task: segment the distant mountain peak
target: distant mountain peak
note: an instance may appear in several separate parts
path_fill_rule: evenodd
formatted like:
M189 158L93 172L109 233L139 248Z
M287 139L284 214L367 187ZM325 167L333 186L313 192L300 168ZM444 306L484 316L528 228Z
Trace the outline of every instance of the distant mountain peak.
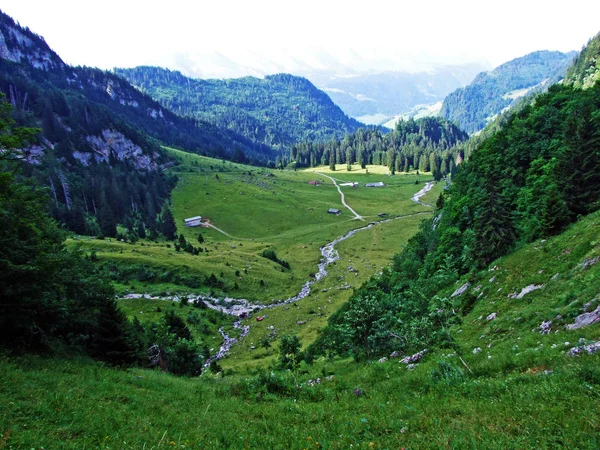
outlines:
M560 80L575 57L575 52L564 53L556 51L543 50L530 53L502 64L491 71L480 72L468 86L456 90L448 95L444 100L440 113L444 117L457 123L461 128L470 133L474 133L484 128L486 124L499 114L516 103L522 96L545 89L551 84Z

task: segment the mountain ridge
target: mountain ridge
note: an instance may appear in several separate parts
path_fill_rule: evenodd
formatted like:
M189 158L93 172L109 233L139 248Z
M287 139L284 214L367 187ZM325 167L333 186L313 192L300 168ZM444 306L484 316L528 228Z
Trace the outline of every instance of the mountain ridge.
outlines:
M214 124L238 132L254 142L275 148L306 140L326 140L352 132L364 125L348 117L325 93L314 86L308 79L288 74L267 75L263 78L247 77L228 79L198 79L187 77L180 72L152 66L141 66L131 69L114 69L115 73L127 79L141 91L153 97L163 105L176 111L182 116L209 121Z
M564 53L556 51L548 51L544 50L530 53L522 57L511 60L497 67L493 71L479 73L475 78L472 83L451 93L445 98L440 112L441 116L454 121L463 129L471 134L483 129L487 122L506 108L513 106L518 102L520 97L534 91L542 91L563 77L575 56L575 52Z

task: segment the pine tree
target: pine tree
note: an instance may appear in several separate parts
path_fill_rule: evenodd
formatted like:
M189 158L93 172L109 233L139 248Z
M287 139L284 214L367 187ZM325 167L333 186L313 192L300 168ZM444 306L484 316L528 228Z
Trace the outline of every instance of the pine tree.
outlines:
M169 240L175 240L177 237L177 228L172 214L170 210L167 206L164 206L161 214L160 225L160 230L165 237Z

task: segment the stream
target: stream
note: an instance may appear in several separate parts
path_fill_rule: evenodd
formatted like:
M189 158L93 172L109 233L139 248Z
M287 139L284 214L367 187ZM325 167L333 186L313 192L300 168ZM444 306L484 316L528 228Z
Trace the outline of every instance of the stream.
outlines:
M310 294L312 285L321 280L328 274L326 267L341 258L334 246L362 231L367 230L377 225L412 216L426 214L426 211L387 219L377 222L372 222L365 226L351 231L320 248L322 257L317 267L317 272L313 278L305 283L298 294L289 298L268 304L257 304L245 299L238 299L229 297L219 298L203 295L185 295L188 301L202 300L207 307L221 312L236 317L233 328L241 331L238 338L230 337L222 327L218 330L223 339L223 343L217 352L205 361L204 368L208 367L212 361L217 361L226 356L232 346L249 333L251 325L243 325L242 321L254 313L264 310L290 304L305 298ZM181 296L160 297L143 294L127 294L121 299L130 299L141 298L157 300L180 301ZM431 206L419 200L433 187L433 183L428 182L421 190L414 194L411 200L424 206Z

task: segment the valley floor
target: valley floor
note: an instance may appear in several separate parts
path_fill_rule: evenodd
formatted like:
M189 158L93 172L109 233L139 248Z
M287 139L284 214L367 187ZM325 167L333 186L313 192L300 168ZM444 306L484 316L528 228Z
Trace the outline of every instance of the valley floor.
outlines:
M261 322L252 321L252 331L221 363L224 369L218 376L206 371L200 378L178 378L156 371L139 369L117 370L87 359L0 356L0 448L80 449L85 448L252 448L293 449L316 448L414 448L500 449L507 448L573 448L592 449L600 447L600 415L597 407L600 396L600 343L600 323L592 319L600 310L600 212L581 219L561 235L529 244L491 264L487 269L457 283L441 296L476 299L449 331L453 342L450 348L429 348L411 369L395 358L359 362L337 358L321 358L311 365L302 362L296 371L275 370L276 350L257 345L270 332L299 333L303 342L311 342L328 317L349 297L351 289L337 289L345 282L356 286L390 260L387 242L405 242L417 228L419 215L409 224L401 220L380 224L339 244L341 259L313 293L299 303L271 310ZM133 300L124 306L129 315L143 310L150 318L156 306ZM361 214L362 195L375 195L358 189L348 201ZM172 302L167 307L187 315L193 306L175 306ZM232 243L215 231L209 238L228 246ZM277 254L293 255L294 243L285 254L283 241L278 241ZM305 271L315 266L315 258L308 258ZM331 184L330 191L339 202L339 195ZM339 174L340 179L352 179L352 174ZM145 249L136 244L134 256ZM587 320L588 326L573 327ZM330 230L318 236L328 238ZM417 191L413 182L410 195ZM300 258L293 264L303 266Z

